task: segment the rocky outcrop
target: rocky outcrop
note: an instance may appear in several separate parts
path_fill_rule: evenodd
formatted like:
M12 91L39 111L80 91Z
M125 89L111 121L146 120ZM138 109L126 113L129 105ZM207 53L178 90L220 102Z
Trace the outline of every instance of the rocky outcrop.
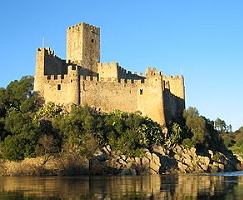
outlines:
M168 150L164 150L161 146L154 146L153 151L160 157L162 164L166 165L159 171L162 173L174 172L187 173L210 172L216 172L233 171L241 168L242 161L231 153L226 151L225 153L213 151L209 149L205 149L199 152L196 148L185 149L184 147L178 145ZM166 162L166 158L170 160L170 162Z
M90 172L94 174L108 174L106 173L125 175L149 174L158 174L161 166L160 159L155 153L151 153L149 150L145 149L144 151L144 155L141 157L137 157L133 158L123 155L120 154L120 152L112 152L109 146L102 149L103 150L98 150L95 155L97 155L91 160L90 167Z
M112 151L110 147L106 147L101 150L97 151L96 156L92 160L90 165L90 169L91 173L105 174L109 173L114 174L126 175L149 174L172 173L193 173L212 172L216 172L233 171L238 169L242 169L242 164L243 159L238 158L229 152L221 153L223 152L216 152L209 149L205 149L200 152L195 148L187 149L181 146L177 145L169 148L164 148L160 146L153 146L151 150L145 149L144 150L143 156L133 158L123 155L119 152Z
M28 158L20 162L17 162L4 160L0 160L0 175L15 176L53 175L63 175L86 174L108 174L131 175L173 173L198 173L234 171L243 169L243 159L240 157L232 154L231 152L227 151L223 153L214 151L209 149L204 149L200 151L195 148L187 149L179 145L168 148L154 145L150 150L144 149L143 154L139 157L131 157L121 154L121 152L112 150L109 146L97 150L90 161L78 154L70 153L52 157L48 162L43 162L46 157Z

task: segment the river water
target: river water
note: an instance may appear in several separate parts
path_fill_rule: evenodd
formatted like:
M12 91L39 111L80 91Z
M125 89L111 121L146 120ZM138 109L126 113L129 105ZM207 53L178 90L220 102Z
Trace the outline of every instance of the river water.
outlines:
M30 200L38 199L55 200L59 199L102 200L167 200L243 200L243 172L236 172L234 173L210 174L194 174L172 175L157 175L135 176L89 176L57 177L0 177L0 199L6 200L13 199L23 199Z

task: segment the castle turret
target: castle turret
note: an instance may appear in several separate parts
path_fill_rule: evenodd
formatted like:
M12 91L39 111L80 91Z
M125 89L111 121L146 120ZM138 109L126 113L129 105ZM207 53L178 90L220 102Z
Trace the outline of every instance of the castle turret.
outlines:
M78 105L80 104L80 78L77 66L73 66L71 65L69 66L68 67L68 74L67 78L68 84L66 84L67 86L67 91L68 101L71 103Z
M34 91L38 92L42 97L43 93L43 89L44 91L43 85L46 79L46 75L63 75L67 73L66 65L65 60L63 60L59 58L55 55L53 50L50 49L50 47L42 47L44 48L39 48L37 49L36 60L35 82L34 85Z
M100 62L100 28L84 23L80 23L67 29L67 41L66 54L67 60L70 60L71 62L81 66L92 71L93 72L97 73L97 63Z
M41 95L39 96L43 96L44 89L43 86L44 81L45 77L44 78L45 72L45 59L46 55L51 54L53 54L53 51L50 50L50 48L39 48L37 49L36 58L36 63L35 74L34 91L39 92L37 93Z
M144 116L147 116L151 118L155 121L162 125L166 125L166 121L164 108L163 91L163 79L162 72L158 71L154 68L147 68L146 73L146 84L144 84L139 88L138 93L138 110L141 111Z

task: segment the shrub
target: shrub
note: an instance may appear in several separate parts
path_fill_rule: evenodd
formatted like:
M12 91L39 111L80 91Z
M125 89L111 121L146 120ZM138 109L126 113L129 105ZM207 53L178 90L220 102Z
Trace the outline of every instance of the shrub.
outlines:
M13 136L7 136L2 144L3 157L6 159L17 161L22 160L26 157L34 157L35 155L35 147L34 140L30 140L26 138L21 135L15 135Z
M106 114L104 119L106 136L105 137L106 143L110 145L113 149L120 150L124 154L131 156L136 156L141 155L142 151L141 149L150 147L152 144L156 144L160 145L164 143L164 134L162 133L160 125L148 118L137 114L131 113L122 112L117 110L117 111L107 114Z
M187 138L182 141L182 146L186 148L187 149L191 149L189 148L195 147L195 145L194 141L190 140L192 139Z

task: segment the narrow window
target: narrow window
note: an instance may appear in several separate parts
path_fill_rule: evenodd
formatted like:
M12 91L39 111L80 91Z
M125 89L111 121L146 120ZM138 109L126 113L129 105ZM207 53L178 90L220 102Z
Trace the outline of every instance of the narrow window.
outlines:
M91 42L94 43L94 39L91 39Z
M143 93L143 89L140 89L140 95L144 94Z
M57 86L57 90L61 90L61 84L58 84Z

